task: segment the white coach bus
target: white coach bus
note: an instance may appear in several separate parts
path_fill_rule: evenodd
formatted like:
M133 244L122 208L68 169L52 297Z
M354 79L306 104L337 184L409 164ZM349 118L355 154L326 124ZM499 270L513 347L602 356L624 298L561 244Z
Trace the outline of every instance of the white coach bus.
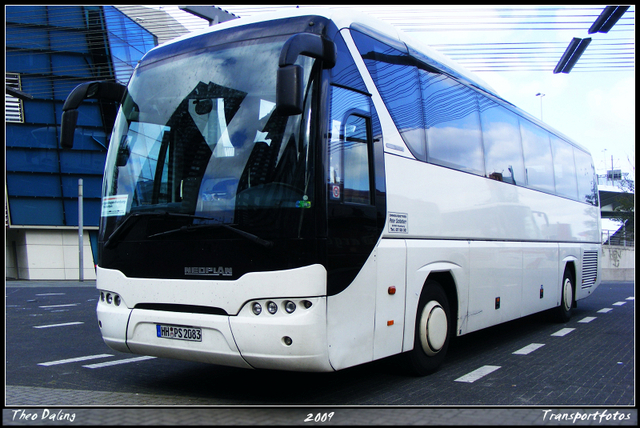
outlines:
M451 338L544 310L553 310L566 322L577 302L599 286L600 214L592 156L582 147L499 97L489 86L427 47L420 46L388 25L355 12L297 9L289 12L232 20L154 48L139 63L126 89L115 83L93 82L76 87L63 107L62 147L71 146L79 105L86 97L121 101L107 156L103 186L97 282L101 297L96 312L103 339L113 350L246 368L309 371L334 371L401 353L416 374L432 373L443 361Z

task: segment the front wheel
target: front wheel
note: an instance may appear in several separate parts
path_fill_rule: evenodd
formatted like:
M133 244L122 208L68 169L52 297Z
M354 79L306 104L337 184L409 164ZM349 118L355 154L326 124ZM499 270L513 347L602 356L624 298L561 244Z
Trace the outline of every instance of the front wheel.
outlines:
M556 308L556 316L559 322L565 322L569 321L572 315L572 311L574 304L574 281L573 276L569 270L566 270L563 277L561 289L561 301L560 306Z
M405 354L409 367L414 374L422 376L436 371L443 362L448 348L452 331L452 324L451 313L448 300L444 291L440 284L434 281L427 281L419 301L415 329L413 349Z

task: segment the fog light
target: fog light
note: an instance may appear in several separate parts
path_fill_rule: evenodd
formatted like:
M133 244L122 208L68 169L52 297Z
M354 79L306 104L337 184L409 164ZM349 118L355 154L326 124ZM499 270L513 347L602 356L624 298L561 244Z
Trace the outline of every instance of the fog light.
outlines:
M285 301L284 304L285 309L287 313L292 313L295 311L296 307L295 303L292 301Z
M101 292L100 295L102 301L105 301L105 296L104 292Z
M292 342L292 339L290 337L286 336L285 335L282 339L283 343L287 346L291 346Z
M268 302L267 303L267 309L269 313L274 314L276 313L278 308L275 302L270 301Z
M114 302L116 306L119 306L121 302L121 299L119 295L115 295Z
M309 300L305 300L301 302L303 303L303 304L306 309L308 309L312 306L312 302L308 301Z
M109 293L107 293L106 298L106 302L109 304L111 304L113 300L113 296Z
M262 309L261 305L258 302L254 302L252 305L252 310L255 315L259 315L261 313Z

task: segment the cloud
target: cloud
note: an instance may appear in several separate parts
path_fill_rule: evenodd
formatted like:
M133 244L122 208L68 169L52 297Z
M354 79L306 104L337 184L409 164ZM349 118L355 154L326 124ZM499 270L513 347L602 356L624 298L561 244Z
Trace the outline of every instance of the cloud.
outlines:
M594 106L591 111L593 119L605 120L612 125L623 125L627 126L635 121L635 79L630 77L616 82L609 87L605 87L591 90L587 94L587 101L590 106Z

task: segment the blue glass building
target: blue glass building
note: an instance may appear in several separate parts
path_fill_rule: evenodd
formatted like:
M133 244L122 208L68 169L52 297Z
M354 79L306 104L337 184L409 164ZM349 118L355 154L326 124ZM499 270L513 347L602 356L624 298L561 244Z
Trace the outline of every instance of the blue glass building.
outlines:
M78 180L83 179L84 195L85 254L86 278L95 278L93 264L100 211L101 184L107 148L117 108L116 103L88 100L80 107L74 149L62 150L59 143L60 121L64 101L72 89L81 83L94 80L109 80L126 84L138 60L158 42L158 38L115 7L109 6L5 6L6 45L6 87L22 92L7 91L6 100L5 174L6 277L25 279L78 279Z

